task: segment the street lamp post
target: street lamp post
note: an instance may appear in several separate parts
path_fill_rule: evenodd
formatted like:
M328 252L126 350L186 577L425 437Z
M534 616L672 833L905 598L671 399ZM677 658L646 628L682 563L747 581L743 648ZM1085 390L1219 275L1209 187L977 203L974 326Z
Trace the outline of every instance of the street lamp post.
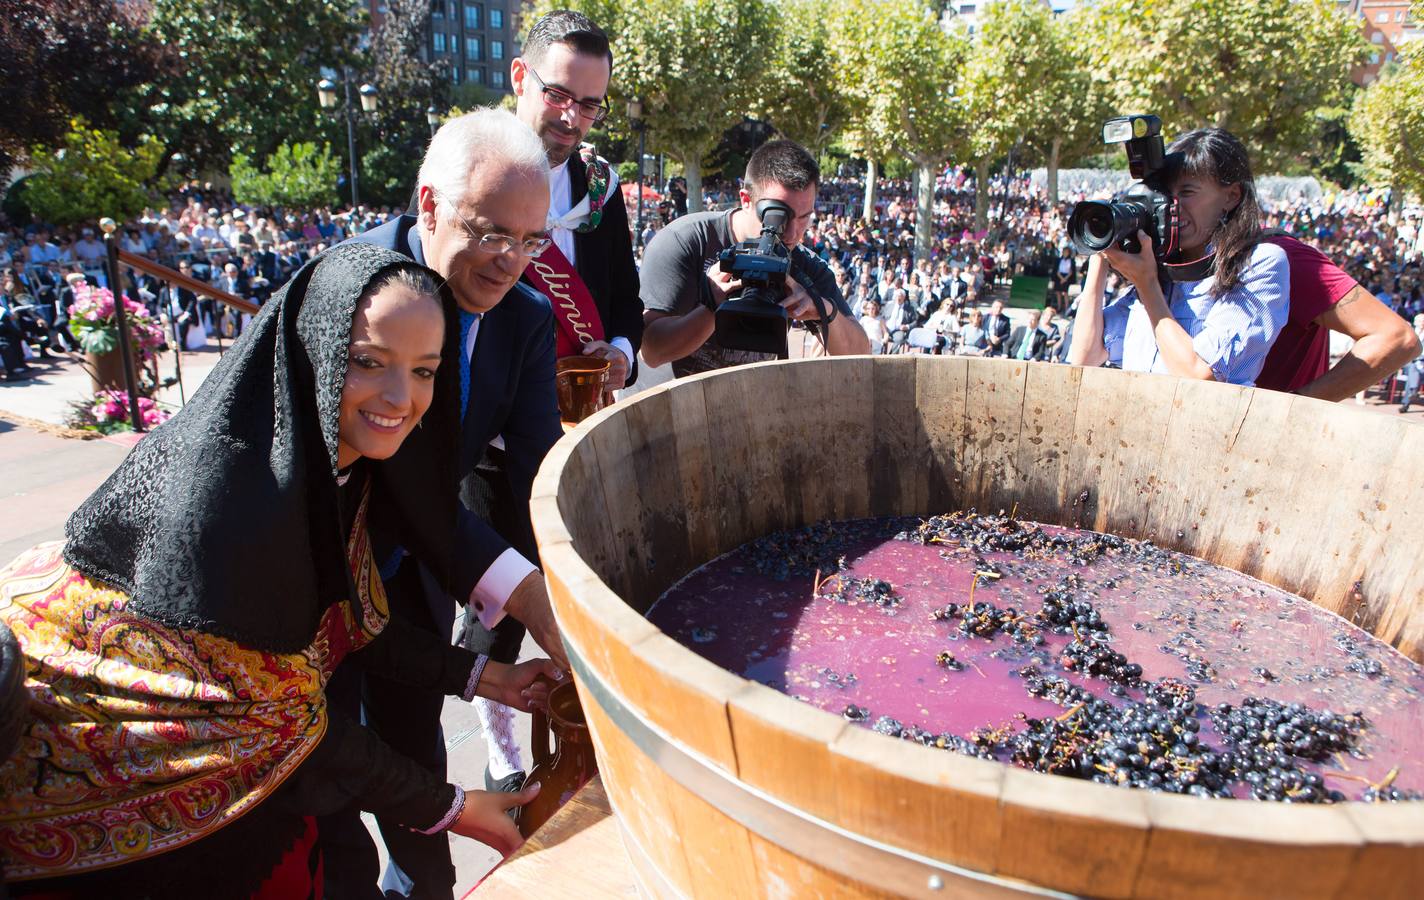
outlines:
M630 127L637 131L639 136L639 145L637 187L637 213L635 242L636 246L642 246L644 230L643 224L644 206L644 164L646 124L643 120L643 106L640 100L632 99L627 102L627 114L630 121Z
M359 205L358 180L358 162L356 154L355 134L356 111L351 95L352 79L349 67L342 67L345 113L348 136L348 150L350 165L351 203L353 212ZM320 105L324 109L333 109L337 103L336 90L337 84L328 78L322 78L317 85ZM362 112L371 113L376 112L378 91L371 83L364 83L357 89Z
M431 137L433 138L441 123L441 117L438 109L433 103L426 109L426 118L430 129Z

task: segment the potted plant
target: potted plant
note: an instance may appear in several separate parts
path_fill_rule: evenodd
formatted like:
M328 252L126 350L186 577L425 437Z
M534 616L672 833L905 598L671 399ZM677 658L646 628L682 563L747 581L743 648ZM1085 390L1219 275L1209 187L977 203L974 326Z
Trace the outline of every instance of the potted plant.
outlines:
M81 288L71 309L69 329L84 352L96 396L106 390L124 391L125 387L122 358L119 348L118 325L115 317L114 296L106 287ZM133 345L134 382L138 385L137 366L153 357L164 342L163 328L143 305L124 297L124 308Z

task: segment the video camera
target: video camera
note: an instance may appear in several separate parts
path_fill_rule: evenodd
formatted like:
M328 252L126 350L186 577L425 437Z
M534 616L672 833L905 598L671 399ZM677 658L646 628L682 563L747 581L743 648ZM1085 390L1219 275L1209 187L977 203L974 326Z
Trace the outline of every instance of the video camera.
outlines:
M784 359L788 356L787 337L788 319L786 310L781 304L785 295L784 286L790 267L790 254L781 237L793 214L789 206L779 200L763 199L756 204L756 213L763 226L758 240L746 241L725 249L719 255L719 268L743 282L739 295L722 303L715 311L715 333L718 344L728 349L773 353Z
M1138 253L1141 248L1136 236L1139 229L1151 237L1158 260L1167 260L1179 250L1179 221L1177 202L1166 192L1166 156L1159 117L1151 115L1131 115L1109 119L1103 127L1103 144L1123 143L1128 157L1130 173L1139 180L1108 202L1085 201L1076 205L1068 221L1068 236L1079 253L1093 254L1114 246L1128 253Z

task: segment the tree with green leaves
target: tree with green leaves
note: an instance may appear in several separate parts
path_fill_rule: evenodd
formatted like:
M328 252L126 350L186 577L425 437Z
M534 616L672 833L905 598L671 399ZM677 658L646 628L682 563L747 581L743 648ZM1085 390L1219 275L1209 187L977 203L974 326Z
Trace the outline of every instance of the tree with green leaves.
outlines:
M965 74L964 103L975 126L968 139L968 154L976 173L975 228L981 230L988 228L989 176L991 163L1018 147L1048 138L1061 127L1058 115L1046 116L1048 109L1057 112L1063 93L1084 89L1083 79L1070 79L1067 75L1072 62L1048 6L1031 0L1002 0L985 9Z
M62 144L76 115L99 127L113 127L119 122L112 104L115 93L171 74L177 61L176 55L143 32L143 15L138 5L108 0L8 0L0 17L0 83L5 85L5 114L0 117L0 188L14 163L23 159L35 144L51 149Z
M1042 160L1046 169L1048 194L1053 204L1059 201L1058 174L1060 166L1101 150L1101 126L1105 120L1117 114L1112 104L1110 90L1113 73L1092 70L1090 49L1095 37L1095 7L1084 4L1067 13L1049 17L1045 24L1034 23L1033 31L1037 40L1038 70L1030 102L1040 125L1028 124L1024 137L1027 144Z
M121 97L121 104L137 118L137 125L160 139L172 151L180 150L197 165L225 169L234 149L260 159L270 153L283 141L335 140L345 126L319 110L316 87L323 67L337 69L357 61L356 46L366 23L364 4L353 0L149 0L147 35L170 49L180 60L181 70L176 76L154 80Z
M361 146L367 148L362 156L360 189L363 202L385 205L403 206L409 199L430 135L426 112L431 105L443 113L452 103L449 67L444 60L426 61L421 57L432 6L428 0L388 0L381 27L374 32L368 53L370 81L379 88L378 106ZM466 100L485 95L482 86L471 85L463 92Z
M242 152L236 154L231 168L232 188L235 199L240 203L303 209L331 205L336 201L336 184L342 170L342 162L333 154L329 145L318 146L310 141L292 144L283 143L270 155L260 169Z
M1392 206L1397 210L1406 193L1424 196L1424 51L1409 48L1398 61L1386 66L1377 78L1358 96L1349 121L1350 131L1361 149L1366 179L1372 183L1389 186L1392 190Z
M1352 89L1350 71L1367 50L1356 21L1341 11L1335 0L1161 0L1149 4L1137 0L1100 0L1097 6L1091 64L1094 71L1112 75L1118 111L1159 114L1168 132L1179 134L1201 126L1219 126L1232 132L1251 150L1255 164L1262 168L1281 167L1303 156L1317 141L1321 121L1314 114L1320 108L1342 105Z
M650 150L663 152L680 162L687 182L689 212L701 211L703 161L729 128L738 123L766 89L766 72L761 62L774 55L778 15L769 0L647 0L638 5L637 14L625 16L615 41L620 88L627 96L641 98Z
M784 0L778 6L780 24L776 51L770 62L766 90L753 107L756 117L768 122L784 137L797 142L819 155L850 118L850 102L838 77L827 23L843 8L841 4L832 0Z
M39 219L59 225L67 225L108 216L120 222L137 215L152 202L151 188L157 185L156 176L165 154L164 146L153 137L144 136L133 149L123 146L116 131L94 128L81 118L73 119L61 147L52 151L36 146L30 154L30 162L36 171L24 184L24 199Z
M915 253L917 261L928 258L933 232L935 176L946 159L965 146L973 130L961 104L953 102L961 88L961 77L969 51L969 37L960 27L943 28L934 4L926 0L848 0L833 23L833 47L839 76L855 108L854 125L870 148L889 147L916 165L917 204Z

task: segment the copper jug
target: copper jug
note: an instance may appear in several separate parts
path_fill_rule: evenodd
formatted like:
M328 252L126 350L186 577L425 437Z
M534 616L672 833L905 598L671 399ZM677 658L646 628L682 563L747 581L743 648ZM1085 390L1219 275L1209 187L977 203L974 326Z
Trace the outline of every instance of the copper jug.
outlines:
M534 765L525 783L539 782L541 788L536 798L520 809L517 821L519 831L527 838L577 792L597 771L593 744L574 684L569 682L552 689L549 698L549 711L534 710L531 733L532 750ZM554 744L550 748L551 731Z
M561 418L564 422L579 423L607 405L606 387L611 366L609 360L595 356L571 356L556 361L556 389Z

